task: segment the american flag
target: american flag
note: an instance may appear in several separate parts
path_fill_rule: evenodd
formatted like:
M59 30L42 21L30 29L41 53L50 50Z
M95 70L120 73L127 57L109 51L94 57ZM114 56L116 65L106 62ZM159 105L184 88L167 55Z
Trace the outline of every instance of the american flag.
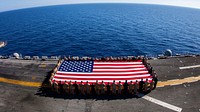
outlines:
M137 61L129 61L131 62L125 61L117 61L119 62L111 61L105 61L107 62L99 61L78 61L72 60L74 61L64 60L59 67L57 72L55 74L53 79L51 80L58 82L63 82L65 81L70 82L68 81L80 83L82 80L84 84L87 80L90 83L95 83L97 79L98 81L99 82L104 81L104 83L108 83L108 82L112 83L114 79L116 83L117 82L121 81L123 83L124 83L126 79L129 83L131 81L135 82L136 80L139 81L142 79L145 81L147 78L150 82L152 79L152 78L147 69L143 64L141 60Z

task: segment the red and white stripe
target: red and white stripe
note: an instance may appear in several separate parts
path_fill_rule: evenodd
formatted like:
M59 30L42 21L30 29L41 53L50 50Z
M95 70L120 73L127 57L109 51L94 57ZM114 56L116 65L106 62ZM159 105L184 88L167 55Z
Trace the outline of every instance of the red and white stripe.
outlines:
M80 82L82 81L84 82L89 81L87 82L92 83L96 82L97 79L98 81L99 82L104 81L105 83L109 82L112 83L114 79L117 82L121 81L123 83L126 79L129 83L131 81L135 82L136 80L139 81L142 79L145 81L147 78L150 82L152 79L152 78L145 66L143 65L141 61L139 62L127 62L123 61L125 62L94 62L93 67L93 72L89 73L77 72L69 72L57 71L53 79L54 80L59 82L60 81L65 81L69 82L70 81L75 82L76 80L78 84Z

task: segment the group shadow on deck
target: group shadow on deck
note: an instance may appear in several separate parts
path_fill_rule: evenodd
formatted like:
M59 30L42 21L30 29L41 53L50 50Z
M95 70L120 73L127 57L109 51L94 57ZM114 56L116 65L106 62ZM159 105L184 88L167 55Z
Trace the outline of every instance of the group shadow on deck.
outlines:
M129 90L129 84L124 87L124 83L123 85L123 88L119 94L119 92L116 88L116 90L114 93L114 95L111 86L110 84L110 86L106 86L104 90L105 90L103 94L101 94L101 91L97 92L95 90L95 86L93 87L90 86L90 91L89 95L85 89L84 93L83 94L77 85L73 85L75 86L74 92L73 93L67 92L63 89L63 85L58 85L58 88L53 87L49 82L49 79L51 76L52 71L51 71L49 72L48 72L41 86L35 94L36 95L43 97L48 97L66 99L87 99L104 100L110 100L121 99L136 98L140 98L142 93L142 95L144 95L149 94L152 90L156 88L157 80L157 78L154 78L152 82L153 82L153 86L151 87L149 83L146 89L145 88L145 83L140 81L139 83L138 81L138 87L136 93L133 89L131 93ZM107 87L108 87L110 88L108 89ZM141 83L143 84L140 84Z

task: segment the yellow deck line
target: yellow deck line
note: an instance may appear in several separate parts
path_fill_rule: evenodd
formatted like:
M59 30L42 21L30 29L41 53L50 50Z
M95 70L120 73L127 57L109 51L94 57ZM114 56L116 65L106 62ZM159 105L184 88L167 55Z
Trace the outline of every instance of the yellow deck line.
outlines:
M179 85L184 83L188 83L195 82L200 80L200 76L196 76L198 77L189 77L182 79L177 79L165 81L162 81L158 82L157 87L160 87L172 85Z
M34 87L38 87L42 85L42 83L40 82L33 82L23 81L11 79L4 78L0 77L0 82L2 82L12 84L24 86Z
M157 85L157 87L171 86L175 85L179 85L184 83L188 83L195 82L200 80L200 76L195 76L197 77L189 77L182 79L177 79L165 81L159 81ZM23 81L11 79L0 77L0 82L2 82L12 84L24 86L35 87L39 87L43 84L40 82L33 82ZM44 85L45 87L48 85Z

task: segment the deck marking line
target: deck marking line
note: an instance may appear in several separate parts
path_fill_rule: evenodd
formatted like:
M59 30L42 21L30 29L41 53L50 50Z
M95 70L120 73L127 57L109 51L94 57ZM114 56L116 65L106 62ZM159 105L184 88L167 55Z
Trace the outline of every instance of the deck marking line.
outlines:
M194 76L185 78L183 79L176 79L164 81L160 81L157 83L157 87L162 87L172 85L179 85L185 83L189 83L193 82L200 81L200 74L199 76L195 76L194 78ZM13 79L9 79L1 77L0 78L0 82L2 82L12 84L24 86L35 87L40 87L40 86L44 87L48 87L50 85L46 84L42 84L42 82L34 82L22 81Z
M25 86L34 87L39 87L43 84L42 83L38 82L33 82L23 81L11 79L4 78L0 77L0 82L8 83L12 84Z
M195 82L200 80L200 76L195 76L197 77L189 77L182 79L178 79L172 80L162 81L164 82L160 81L158 82L157 87L160 87L172 85L179 85L184 83L188 83Z
M167 108L177 112L181 112L182 110L182 108L175 106L170 104L157 99L151 97L143 94L139 94L138 96L146 100L159 105Z
M182 70L183 69L187 69L200 67L200 65L193 65L195 66L190 66L180 67L178 68Z

